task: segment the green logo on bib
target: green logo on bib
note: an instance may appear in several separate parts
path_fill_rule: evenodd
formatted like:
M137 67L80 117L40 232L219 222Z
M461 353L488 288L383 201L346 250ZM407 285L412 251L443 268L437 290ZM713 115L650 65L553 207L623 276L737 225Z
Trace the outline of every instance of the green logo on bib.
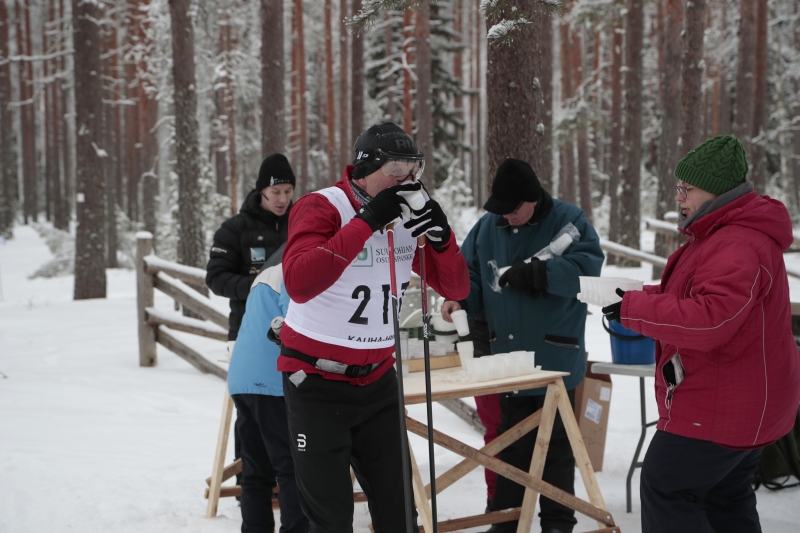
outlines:
M362 250L357 256L351 264L354 267L369 267L373 266L373 251L371 245L366 245Z

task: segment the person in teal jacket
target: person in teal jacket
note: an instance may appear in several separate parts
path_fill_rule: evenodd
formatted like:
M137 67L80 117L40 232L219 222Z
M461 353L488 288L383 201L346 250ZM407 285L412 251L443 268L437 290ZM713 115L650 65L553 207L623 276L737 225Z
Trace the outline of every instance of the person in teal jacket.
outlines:
M283 244L267 261L255 279L247 298L247 306L232 354L228 374L228 390L237 408L236 428L240 435L242 465L241 494L242 533L272 532L275 526L272 505L273 479L277 480L280 489L278 493L281 522L280 533L307 533L310 524L301 509L292 457L281 375L277 370L279 347L268 339L271 321L277 316L284 317L290 300L283 288L282 260Z
M523 161L508 158L499 166L490 196L484 207L489 212L479 220L465 239L461 249L470 270L471 288L468 298L460 302L444 302L441 315L448 321L451 312L464 307L471 316L485 311L489 329L492 353L505 353L513 351L534 351L536 364L546 370L570 372L563 380L574 406L574 390L583 380L586 370L585 339L586 305L575 298L580 291L579 276L599 276L604 257L598 236L582 210L571 204L554 199L544 190L530 165ZM574 458L562 421L557 416L543 473L545 481L574 495ZM501 423L497 431L501 434L543 406L546 389L541 388L500 395ZM540 517L543 533L570 533L576 523L574 511L542 496ZM521 506L524 494L524 487L498 475L495 493L489 505L490 512ZM501 452L500 459L525 471L529 469L537 432L535 430ZM494 524L487 533L516 532L517 522Z

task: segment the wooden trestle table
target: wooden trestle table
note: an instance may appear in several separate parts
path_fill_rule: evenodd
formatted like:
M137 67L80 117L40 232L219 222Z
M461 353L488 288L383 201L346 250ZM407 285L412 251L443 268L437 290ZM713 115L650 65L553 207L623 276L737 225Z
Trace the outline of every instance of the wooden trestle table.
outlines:
M534 388L547 388L544 407L480 449L476 449L437 430L434 431L434 443L464 458L459 464L443 473L437 473L436 484L438 494L480 465L526 487L522 506L516 509L500 511L440 522L437 527L440 533L466 528L516 520L520 520L517 533L529 533L532 526L537 497L541 494L595 520L599 528L595 533L620 532L612 516L607 510L589 458L562 379L568 373L547 371L482 382L464 382L456 376L463 371L458 367L431 371L431 392L433 401L515 391ZM541 480L556 412L560 413L589 499L589 503ZM502 450L537 426L539 430L529 471L525 472L493 457ZM412 482L419 518L426 533L433 533L430 505L430 485L424 485L412 449L411 451ZM424 372L417 372L404 377L404 392L406 405L426 403ZM427 425L407 416L407 427L410 432L427 439Z

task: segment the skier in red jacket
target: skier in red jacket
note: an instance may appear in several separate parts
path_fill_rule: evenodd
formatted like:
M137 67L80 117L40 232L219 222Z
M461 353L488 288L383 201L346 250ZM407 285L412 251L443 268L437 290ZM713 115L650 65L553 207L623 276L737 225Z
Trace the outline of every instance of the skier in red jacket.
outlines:
M761 532L755 498L751 484L762 449L791 430L800 402L800 356L792 334L788 281L782 253L793 243L790 216L782 202L756 194L752 182L746 180L748 167L743 146L734 136L719 136L704 142L680 160L675 172L679 180L676 198L680 205L679 229L688 239L669 259L660 285L646 286L643 291L626 291L621 302L602 309L610 319L618 319L623 326L656 339L656 395L659 412L658 429L648 449L641 474L642 527L644 533L713 530L717 532Z
M307 195L298 201L290 214L288 242L283 257L284 283L291 300L280 335L282 346L277 369L282 372L292 448L302 507L312 525L310 530L319 533L352 531L353 503L349 469L351 465L368 499L372 523L377 532L406 532L400 447L400 436L396 373L394 369L394 331L391 308L388 242L384 228L408 208L404 195L420 191L424 159L411 138L396 125L389 123L370 127L355 142L355 163L346 167L343 178L333 186ZM419 253L425 253L426 279L430 286L448 299L466 299L470 287L467 266L440 205L428 197L425 206L395 228L394 241L397 287L407 288L412 270L418 271ZM418 250L416 238L425 234L427 245Z

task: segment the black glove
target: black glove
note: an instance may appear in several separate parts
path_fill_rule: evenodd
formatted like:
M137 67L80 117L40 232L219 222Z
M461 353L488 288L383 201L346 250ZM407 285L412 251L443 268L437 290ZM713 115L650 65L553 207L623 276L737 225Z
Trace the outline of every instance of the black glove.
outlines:
M421 189L421 183L416 182L390 187L378 193L372 200L361 207L356 215L357 218L361 218L369 225L373 232L380 230L393 221L401 217L402 213L402 206L407 206L406 200L396 193L403 191L413 191Z
M500 287L503 287L508 284L513 288L523 291L532 298L536 298L540 295L546 293L547 282L546 273L546 262L541 261L537 258L532 258L530 263L519 262L512 265L498 280Z
M425 234L428 240L437 250L449 241L451 231L447 217L439 204L434 200L429 198L422 209L418 211L412 211L414 217L404 223L404 227L412 231L412 237L416 238L421 235Z
M620 322L621 318L621 313L622 299L620 301L601 308L604 315L609 322L613 320ZM616 289L616 294L620 296L620 297L624 297L625 292L619 288Z

